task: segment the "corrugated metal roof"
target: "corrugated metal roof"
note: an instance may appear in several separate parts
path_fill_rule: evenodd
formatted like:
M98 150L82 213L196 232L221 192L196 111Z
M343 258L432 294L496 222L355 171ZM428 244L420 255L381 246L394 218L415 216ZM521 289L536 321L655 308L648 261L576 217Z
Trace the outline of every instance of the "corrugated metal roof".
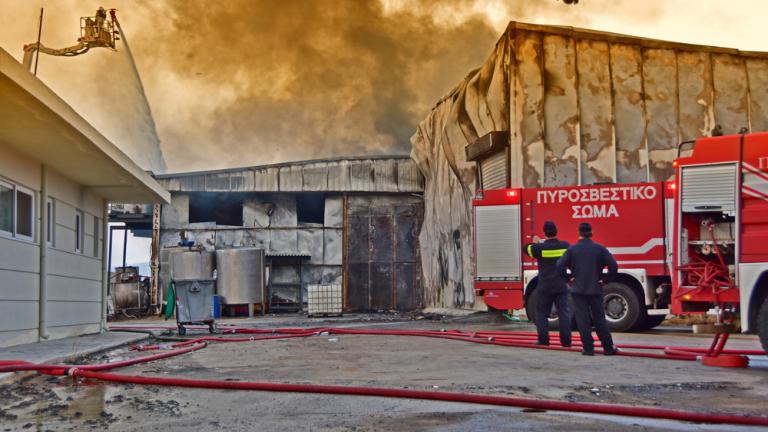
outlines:
M301 161L250 167L220 170L157 175L155 179L167 189L174 192L396 192L419 193L423 192L424 180L414 161L408 156L372 156Z
M307 258L307 259L311 258L311 254L309 252L291 251L265 251L265 257L286 257L303 258Z

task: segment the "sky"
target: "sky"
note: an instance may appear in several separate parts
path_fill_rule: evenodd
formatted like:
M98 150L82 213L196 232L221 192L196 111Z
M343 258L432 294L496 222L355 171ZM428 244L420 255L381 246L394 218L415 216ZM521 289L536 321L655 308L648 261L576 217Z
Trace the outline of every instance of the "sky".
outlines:
M143 276L150 276L149 266L150 258L151 238L147 237L136 237L129 230L127 240L127 248L125 248L125 259L126 265L135 265L140 267L140 274ZM122 265L123 260L124 230L114 230L111 247L112 251L112 262L110 268L112 270ZM109 223L110 227L114 226L117 227L124 226L124 223Z
M442 96L448 93L469 72L483 63L509 21L574 26L660 39L768 52L768 27L764 24L768 3L760 0L582 0L575 6L556 0L261 0L0 0L0 46L20 61L23 44L36 41L40 7L44 8L42 43L55 49L73 44L79 32L79 17L93 15L97 7L115 8L136 63L155 125L147 122L148 113L123 46L118 42L118 53L105 49L94 49L84 55L71 58L40 56L37 76L125 152L140 161L146 154L143 144L158 138L169 172L217 169L305 159L372 154L408 154L414 128Z

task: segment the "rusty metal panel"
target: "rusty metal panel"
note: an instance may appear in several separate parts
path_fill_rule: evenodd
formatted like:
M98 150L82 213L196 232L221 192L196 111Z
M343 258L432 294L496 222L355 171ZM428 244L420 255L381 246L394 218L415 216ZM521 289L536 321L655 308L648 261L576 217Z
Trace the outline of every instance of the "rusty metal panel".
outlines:
M416 268L416 264L412 263L396 263L394 273L396 288L396 309L406 311L418 308L418 298L419 290L417 289Z
M512 140L511 151L520 153L522 165L522 179L524 187L539 187L543 184L544 164L544 109L543 54L542 39L540 33L522 32L515 37L515 65L516 69L515 84L515 111L517 124L512 126L520 136L519 140ZM515 148L515 143L519 142L520 148Z
M684 141L697 138L701 136L709 135L715 125L714 118L714 92L712 86L712 68L709 54L705 52L695 52L679 51L677 55L677 78L679 89L679 141Z
M676 55L674 51L661 49L646 49L644 53L643 76L646 101L646 109L648 125L647 133L650 181L661 181L669 179L674 173L671 162L676 156L677 147L679 143L678 132L677 74Z
M576 69L575 48L573 40L560 36L548 35L543 38L545 85L544 114L545 138L544 143L545 157L544 174L542 186L562 186L578 184L579 130L579 117L576 78Z
M397 206L395 209L395 227L396 231L395 236L395 260L399 262L412 261L416 260L417 249L418 227L419 229L418 216L416 210L413 206Z
M737 133L742 127L749 127L748 110L748 98L746 70L743 58L725 54L712 54L713 70L713 77L715 92L714 104L715 122L722 127L723 133L728 134Z
M323 162L313 163L304 165L302 170L303 184L303 191L323 191L327 190L328 182L328 164Z
M576 43L577 55L578 88L580 115L580 147L581 151L580 184L591 184L596 182L615 181L616 162L615 157L614 132L612 122L612 103L609 48L606 42L590 40L578 40Z
M375 190L374 175L374 165L372 161L368 160L362 160L358 161L350 161L350 190L357 191L371 191Z
M395 299L401 297L408 308L412 309L415 301L420 298L419 283L418 243L417 236L422 209L419 204L395 204L399 201L382 194L382 196L355 196L349 207L347 222L347 244L348 304L350 310L388 309L396 307ZM400 268L411 274L403 274L401 278L394 271Z
M371 257L372 261L381 262L391 261L393 252L393 230L391 214L379 214L372 217L372 253Z
M616 140L616 181L620 183L628 183L646 181L648 173L648 157L646 145L646 133L645 108L643 94L642 69L642 56L640 48L636 46L620 44L611 44L610 50L612 81L614 100L614 116Z
M348 252L348 258L349 262L368 262L369 256L369 227L370 223L368 214L351 213L348 218Z
M750 97L750 126L752 132L768 131L768 60L762 59L746 59Z
M374 191L393 192L397 192L397 161L392 159L373 160L374 182Z
M328 163L328 173L327 186L329 191L346 191L350 189L350 167L349 161L344 160L342 161Z
M347 303L348 309L353 311L369 309L370 301L370 264L369 259L370 253L369 249L370 235L370 218L366 209L359 208L351 209L347 222L348 240L347 254L348 268L347 272L348 280Z
M392 302L393 296L393 264L390 262L371 262L370 285L370 297L371 301L370 308L377 311L390 309L394 306Z
M367 261L362 263L349 263L348 276L349 281L347 295L347 308L352 311L367 311L370 307L370 265Z
M280 167L279 171L279 191L302 191L303 185L302 166L297 165L293 166Z

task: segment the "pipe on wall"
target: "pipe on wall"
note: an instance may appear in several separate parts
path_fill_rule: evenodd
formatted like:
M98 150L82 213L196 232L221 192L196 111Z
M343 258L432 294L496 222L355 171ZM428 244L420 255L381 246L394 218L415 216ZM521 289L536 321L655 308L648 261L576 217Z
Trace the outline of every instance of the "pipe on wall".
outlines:
M46 328L47 294L47 255L48 243L47 241L49 234L48 230L49 220L47 208L48 202L48 174L46 165L41 165L41 181L39 209L40 213L38 234L39 232L39 272L38 323L38 336L39 340L49 339L49 335Z
M101 257L102 268L101 295L101 332L108 331L107 323L108 305L108 296L109 274L111 262L111 242L112 238L111 231L109 227L109 202L105 199L102 204L103 212L102 216ZM110 250L106 250L109 246Z

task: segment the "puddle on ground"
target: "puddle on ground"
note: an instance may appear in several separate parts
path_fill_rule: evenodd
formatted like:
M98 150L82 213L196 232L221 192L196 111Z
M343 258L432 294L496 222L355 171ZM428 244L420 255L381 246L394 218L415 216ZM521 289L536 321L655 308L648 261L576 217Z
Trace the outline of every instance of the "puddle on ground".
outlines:
M107 390L107 386L102 384L92 385L82 385L79 383L76 387L76 395L70 403L66 411L68 416L81 419L94 419L99 418L105 407L106 396Z

